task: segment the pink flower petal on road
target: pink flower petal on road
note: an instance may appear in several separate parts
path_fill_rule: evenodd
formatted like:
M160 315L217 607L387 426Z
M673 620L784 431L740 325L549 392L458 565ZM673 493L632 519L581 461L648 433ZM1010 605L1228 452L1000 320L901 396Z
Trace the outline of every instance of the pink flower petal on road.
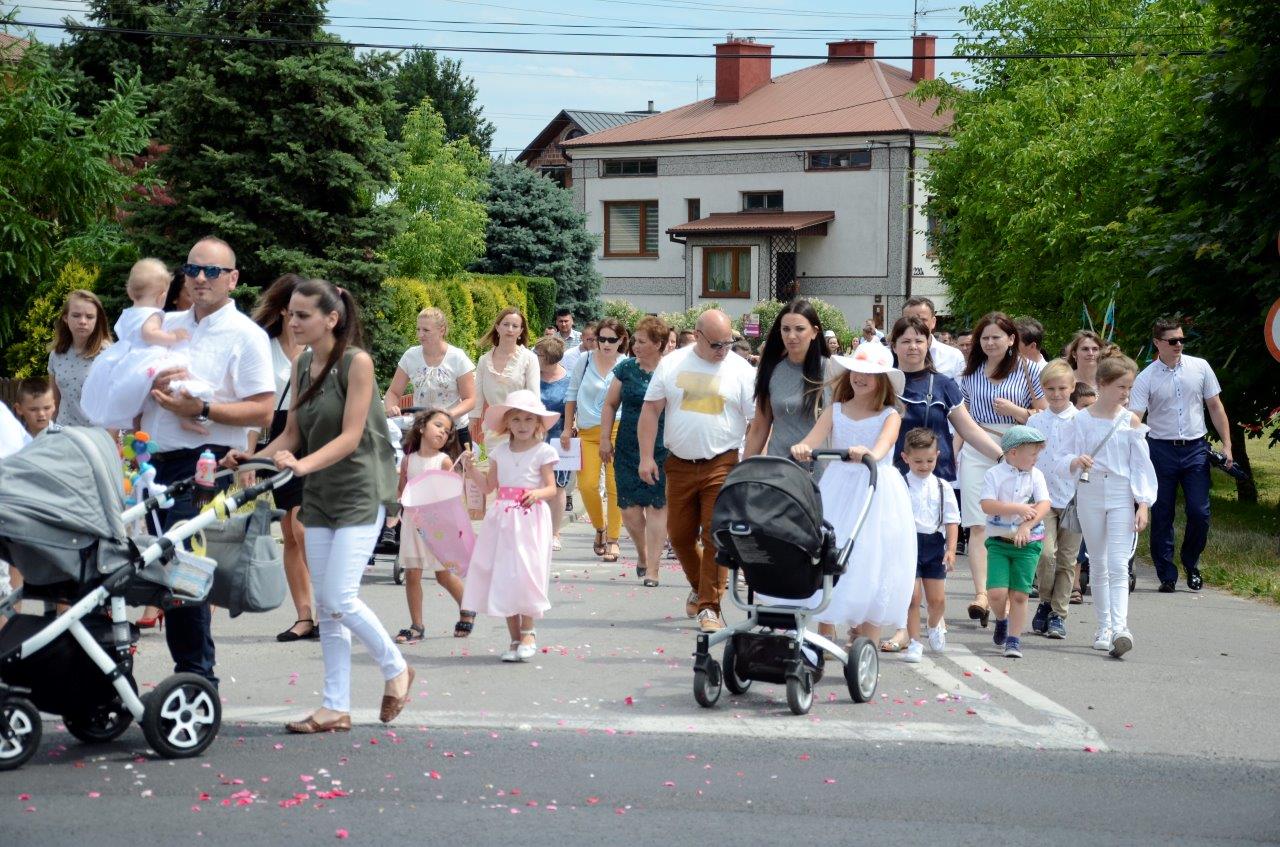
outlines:
M1094 753L1098 752L1099 748L1095 746L1091 745L1087 745L1082 749L1086 752L1090 753Z
M349 833L347 829L343 828L340 828L335 831L335 837L340 840L346 839L349 837Z

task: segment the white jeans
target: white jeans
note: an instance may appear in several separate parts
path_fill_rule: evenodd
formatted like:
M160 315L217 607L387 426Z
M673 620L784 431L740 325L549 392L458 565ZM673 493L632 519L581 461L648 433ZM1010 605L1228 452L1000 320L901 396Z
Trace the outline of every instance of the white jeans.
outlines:
M1133 553L1136 541L1135 523L1135 505L1128 478L1098 470L1091 473L1089 482L1077 486L1077 509L1089 557L1091 593L1099 630L1128 631L1127 617L1129 600L1128 581L1128 562Z
M390 680L406 669L404 658L379 620L358 596L361 578L382 527L385 513L381 508L374 524L336 529L305 527L305 549L315 593L316 611L325 670L323 707L340 712L350 712L351 633L356 635L379 666L385 679Z

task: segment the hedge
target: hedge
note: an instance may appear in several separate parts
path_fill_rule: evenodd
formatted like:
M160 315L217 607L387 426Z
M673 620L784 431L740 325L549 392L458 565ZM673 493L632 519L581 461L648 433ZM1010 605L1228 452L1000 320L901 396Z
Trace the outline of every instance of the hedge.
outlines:
M73 259L63 267L54 281L28 302L26 315L21 319L15 341L4 353L4 363L14 379L43 375L47 372L49 349L54 337L54 330L69 292L77 289L94 290L99 276L99 269L86 266ZM112 326L108 316L108 330Z
M553 279L515 275L464 274L458 277L441 280L424 280L400 277L387 279L383 286L382 332L400 344L396 357L415 342L417 315L424 308L435 307L444 312L449 324L448 341L474 358L484 350L479 343L480 336L489 330L501 309L511 305L517 308L528 318L531 341L536 340L553 320L556 297L556 284Z

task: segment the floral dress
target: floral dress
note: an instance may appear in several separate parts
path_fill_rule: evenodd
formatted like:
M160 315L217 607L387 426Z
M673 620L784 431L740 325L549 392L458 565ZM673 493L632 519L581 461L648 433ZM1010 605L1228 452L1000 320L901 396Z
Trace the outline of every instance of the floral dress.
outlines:
M658 479L655 485L645 484L638 476L639 456L637 426L652 373L644 370L635 359L627 359L615 365L613 372L620 385L621 395L621 414L615 441L614 466L619 508L641 507L666 508L664 464L667 454L663 441L663 416L660 416L655 440L654 457L658 467Z

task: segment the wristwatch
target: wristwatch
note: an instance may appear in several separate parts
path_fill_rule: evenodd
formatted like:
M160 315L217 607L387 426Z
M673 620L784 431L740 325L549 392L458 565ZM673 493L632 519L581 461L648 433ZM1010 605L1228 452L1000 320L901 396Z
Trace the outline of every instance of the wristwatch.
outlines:
M210 404L208 401L202 401L202 408L200 413L195 418L195 422L203 424L209 422Z

